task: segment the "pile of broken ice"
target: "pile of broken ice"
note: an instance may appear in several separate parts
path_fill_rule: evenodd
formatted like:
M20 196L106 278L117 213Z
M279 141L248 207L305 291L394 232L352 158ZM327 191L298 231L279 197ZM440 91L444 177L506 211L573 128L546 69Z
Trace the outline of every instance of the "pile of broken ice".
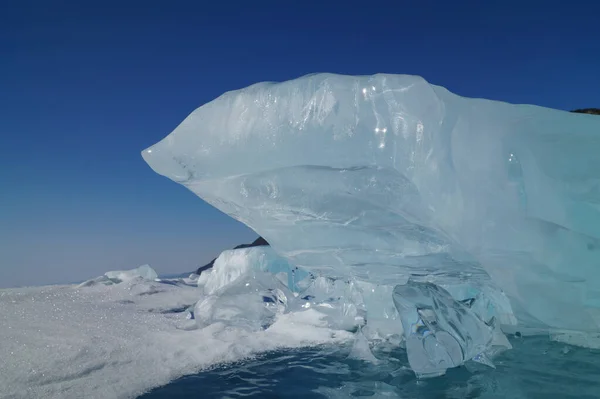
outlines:
M600 118L537 107L459 97L418 77L401 75L349 76L318 74L283 83L263 83L225 94L195 111L168 137L143 152L143 157L156 172L179 182L209 203L255 230L273 245L224 252L215 263L214 269L197 279L205 295L192 311L199 326L226 321L252 329L266 329L278 314L313 307L326 314L331 324L373 340L388 339L405 346L411 367L420 377L434 376L472 359L490 365L495 353L510 346L502 331L549 332L567 337L576 335L579 343L587 344L600 327Z

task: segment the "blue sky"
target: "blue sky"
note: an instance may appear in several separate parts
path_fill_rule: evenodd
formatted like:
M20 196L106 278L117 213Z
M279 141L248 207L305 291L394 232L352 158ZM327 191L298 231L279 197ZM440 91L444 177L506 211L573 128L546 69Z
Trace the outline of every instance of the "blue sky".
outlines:
M397 73L418 74L461 95L560 108L600 107L600 2L547 2L524 1L512 2L373 1L363 2L305 1L133 2L32 2L7 0L0 4L0 287L46 284L81 280L107 271L149 263L161 273L188 271L209 260L225 248L255 239L255 233L215 210L177 184L153 173L140 157L140 151L168 134L194 109L224 92L260 81L281 81L318 71L350 74Z

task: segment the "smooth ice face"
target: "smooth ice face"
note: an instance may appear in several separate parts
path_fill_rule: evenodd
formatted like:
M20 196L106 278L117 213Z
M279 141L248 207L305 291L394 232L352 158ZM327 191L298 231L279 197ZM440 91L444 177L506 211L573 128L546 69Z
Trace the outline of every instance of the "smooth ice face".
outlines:
M275 250L293 264L314 273L392 286L405 283L412 275L429 275L442 280L475 281L489 277L507 293L521 323L532 326L584 331L600 331L600 153L600 118L535 107L459 97L416 76L380 75L361 77L320 74L282 83L264 83L228 93L197 109L168 137L143 152L144 159L157 172L179 182L211 204L252 228L270 242Z

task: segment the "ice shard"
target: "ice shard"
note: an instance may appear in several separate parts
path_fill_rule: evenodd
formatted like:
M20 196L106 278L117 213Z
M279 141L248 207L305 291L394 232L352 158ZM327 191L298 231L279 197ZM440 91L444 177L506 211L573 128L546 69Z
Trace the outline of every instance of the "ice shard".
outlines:
M406 285L410 278L427 276L429 282L443 286L499 286L508 297L520 325L563 331L596 332L600 330L600 117L531 106L460 97L417 76L397 75L350 76L317 74L281 83L262 83L225 94L193 111L169 136L141 153L148 164L158 173L180 183L212 205L254 229L288 262L319 276L362 281L379 286Z
M486 322L470 309L472 301L462 302L457 301L444 289L431 283L423 283L410 280L406 285L397 285L394 290L393 299L401 316L409 362L414 371L419 375L425 377L441 375L449 368L456 367L471 359L485 356L493 338L494 318Z

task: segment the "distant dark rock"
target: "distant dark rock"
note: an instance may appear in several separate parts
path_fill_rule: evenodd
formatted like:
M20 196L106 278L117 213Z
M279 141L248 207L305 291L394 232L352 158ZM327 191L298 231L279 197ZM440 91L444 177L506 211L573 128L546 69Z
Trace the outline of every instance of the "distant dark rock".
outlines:
M571 111L571 112L576 113L582 113L587 114L600 115L600 109L598 108L588 108L584 109L579 109Z
M261 246L267 246L271 245L264 239L265 238L259 237L257 239L250 244L242 244L235 247L234 249L239 249L252 247Z
M261 246L267 246L271 245L263 238L259 236L256 240L249 244L242 244L235 247L232 249L238 249L254 247ZM214 265L216 258L212 260L212 261L205 265L198 268L196 272L199 276L202 272L211 269Z

